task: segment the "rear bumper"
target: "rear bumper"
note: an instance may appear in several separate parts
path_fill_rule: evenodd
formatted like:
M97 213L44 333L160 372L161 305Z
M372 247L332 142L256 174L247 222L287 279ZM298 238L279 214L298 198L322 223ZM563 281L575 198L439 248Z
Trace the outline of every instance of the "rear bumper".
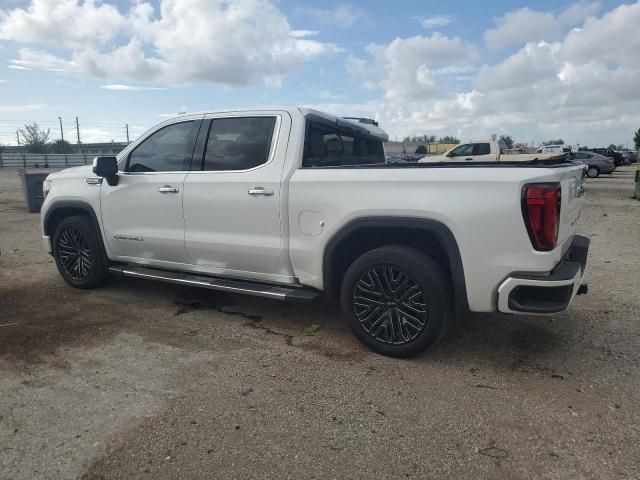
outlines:
M505 313L524 313L547 314L556 313L566 310L579 289L585 273L590 240L585 237L576 235L564 257L551 272L535 273L518 272L513 274L504 281L498 289L498 311Z

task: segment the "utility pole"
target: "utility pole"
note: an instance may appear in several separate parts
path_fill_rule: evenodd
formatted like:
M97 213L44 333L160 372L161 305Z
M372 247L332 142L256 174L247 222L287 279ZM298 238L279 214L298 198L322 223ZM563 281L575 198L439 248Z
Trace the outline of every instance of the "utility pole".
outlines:
M17 145L20 146L19 130L16 130Z
M64 137L63 133L62 120L60 116L58 116L60 127L61 140L64 142Z
M130 143L129 135L129 131L128 124L129 123L125 124L126 130L126 135L127 143Z
M75 118L76 122L76 126L77 140L77 144L79 144L81 143L80 140L79 125L78 118L77 115Z

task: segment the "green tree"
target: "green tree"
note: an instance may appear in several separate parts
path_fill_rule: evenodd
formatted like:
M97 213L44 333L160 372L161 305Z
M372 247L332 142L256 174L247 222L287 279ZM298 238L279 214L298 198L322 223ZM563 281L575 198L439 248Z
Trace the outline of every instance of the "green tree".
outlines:
M499 138L499 142L504 144L507 148L507 149L511 149L513 148L514 142L512 138L508 135L501 135Z
M415 153L416 154L422 154L426 155L428 153L427 148L425 145L420 145L416 148Z
M25 125L24 129L19 129L19 133L21 138L22 143L26 146L26 150L30 153L47 153L50 133L50 128L45 131L40 129L37 123L35 123Z
M71 145L67 140L58 139L49 145L49 152L57 154L67 154L72 153L73 150Z
M453 136L445 135L447 136L440 137L439 142L439 143L450 144L456 144L461 143L459 139Z
M634 142L635 148L636 150L640 150L640 127L635 133L633 140Z
M545 142L542 142L542 145L545 146L560 145L564 145L565 143L563 139L558 139L554 140L549 140Z

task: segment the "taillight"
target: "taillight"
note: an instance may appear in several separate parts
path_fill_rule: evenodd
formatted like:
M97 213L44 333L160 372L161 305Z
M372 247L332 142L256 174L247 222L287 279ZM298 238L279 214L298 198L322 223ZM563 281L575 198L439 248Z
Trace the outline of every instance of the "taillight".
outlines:
M605 163L612 164L613 162L613 160L605 160Z
M533 184L525 185L523 192L522 207L525 224L532 244L535 249L539 251L549 251L554 249L557 243L560 217L561 195L561 188L559 183L539 183Z

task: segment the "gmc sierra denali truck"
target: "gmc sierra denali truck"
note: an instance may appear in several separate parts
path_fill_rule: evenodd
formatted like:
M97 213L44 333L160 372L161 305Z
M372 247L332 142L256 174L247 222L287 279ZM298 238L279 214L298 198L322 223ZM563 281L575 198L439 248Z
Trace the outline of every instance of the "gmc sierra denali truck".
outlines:
M520 162L498 162L385 164L384 143L389 137L374 122L347 119L305 108L216 112L179 116L153 127L115 157L96 157L93 166L71 168L49 175L43 186L46 197L42 210L43 241L64 280L76 288L93 288L102 284L110 273L290 301L311 301L322 293L339 300L347 322L357 338L374 351L393 356L412 356L435 344L458 317L467 311L548 314L564 311L581 288L590 241L575 234L583 197L584 165L568 162L566 157Z

